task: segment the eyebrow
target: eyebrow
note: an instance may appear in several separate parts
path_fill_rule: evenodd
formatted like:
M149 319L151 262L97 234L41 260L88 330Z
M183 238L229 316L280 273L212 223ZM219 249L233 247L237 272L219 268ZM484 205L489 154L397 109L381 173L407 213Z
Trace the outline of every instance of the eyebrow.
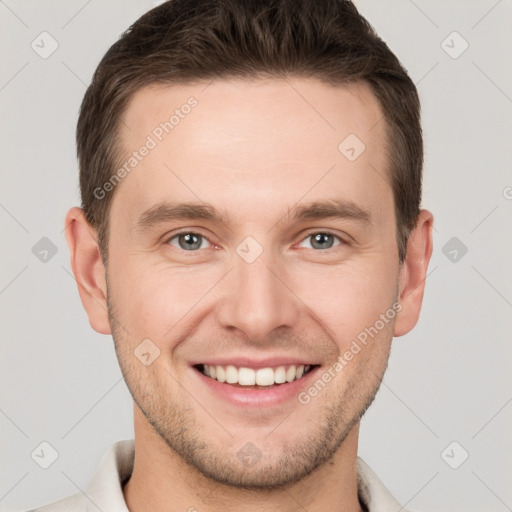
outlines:
M137 231L143 231L156 225L167 222L177 220L207 220L212 222L221 223L229 225L231 221L230 217L226 211L222 210L218 210L212 205L207 203L185 202L187 203L167 202L162 202L146 210L139 218L137 225Z
M142 213L137 222L137 230L141 232L165 222L187 220L205 220L215 223L221 223L228 226L232 224L232 217L226 210L215 208L212 204L201 202L161 202ZM340 219L349 219L364 223L371 224L372 218L370 212L352 201L342 200L323 200L289 207L287 212L276 224L282 222L284 218L289 222L298 222L309 220Z

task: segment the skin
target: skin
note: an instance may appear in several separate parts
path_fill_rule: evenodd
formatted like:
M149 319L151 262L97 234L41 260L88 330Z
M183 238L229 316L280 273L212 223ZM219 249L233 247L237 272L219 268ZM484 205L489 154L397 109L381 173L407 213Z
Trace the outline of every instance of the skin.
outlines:
M193 95L199 103L116 187L111 208L108 273L104 268L96 241L97 235L77 207L70 210L66 219L72 266L92 328L101 333L113 335L121 370L134 399L136 456L133 474L123 491L130 510L287 511L363 510L357 494L356 466L359 420L375 396L387 365L392 339L410 331L418 320L432 247L432 214L423 209L408 242L407 259L399 266L393 199L385 150L385 125L379 104L364 82L335 88L314 79L296 78L287 80L233 80L143 88L132 97L125 114L122 149L126 157L142 145L154 128ZM278 407L239 407L222 400L202 383L190 363L213 357L286 355L301 357L321 365L319 376L347 351L357 335L376 322L397 301L402 310L306 405L295 398ZM137 230L137 222L143 212L164 201L204 201L230 214L229 224L200 219L171 220ZM294 222L285 215L295 205L328 199L350 201L369 213L369 221L331 218ZM366 150L352 163L338 150L339 143L351 132L365 142ZM249 265L235 250L246 236L254 237L264 251ZM161 354L147 367L134 356L134 350L146 338L159 348ZM236 453L251 441L262 456L252 467L246 467ZM175 236L178 229L202 235L200 247L188 252L182 238ZM310 235L327 231L334 235L319 249Z

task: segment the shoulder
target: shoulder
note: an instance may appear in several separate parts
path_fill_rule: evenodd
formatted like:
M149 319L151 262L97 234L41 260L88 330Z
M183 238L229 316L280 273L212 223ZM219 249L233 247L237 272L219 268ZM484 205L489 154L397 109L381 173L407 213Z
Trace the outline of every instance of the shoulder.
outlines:
M84 499L84 495L82 493L78 493L73 495L55 502L51 503L29 511L27 512L78 512L87 511Z
M387 512L400 510L404 512L408 512L393 496L376 474L364 460L358 456L357 459L357 478L358 492L360 500L366 507L369 512Z

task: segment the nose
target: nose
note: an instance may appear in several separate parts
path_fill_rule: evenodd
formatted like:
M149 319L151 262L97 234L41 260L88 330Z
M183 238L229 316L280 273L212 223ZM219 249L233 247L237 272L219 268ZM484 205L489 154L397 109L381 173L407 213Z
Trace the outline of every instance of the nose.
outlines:
M223 282L223 296L218 305L217 318L221 326L226 329L239 330L253 343L264 344L272 339L272 332L279 328L295 328L300 316L301 307L305 307L295 294L288 283L286 268L264 251L254 262L250 263L235 255L235 267Z

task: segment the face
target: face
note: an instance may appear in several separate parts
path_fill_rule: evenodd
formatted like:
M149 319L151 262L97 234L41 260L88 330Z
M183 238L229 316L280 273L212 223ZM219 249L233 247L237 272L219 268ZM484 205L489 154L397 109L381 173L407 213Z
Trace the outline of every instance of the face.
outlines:
M334 88L313 79L276 80L230 81L141 89L132 99L126 111L121 148L124 163L138 151L137 162L116 186L110 214L109 262L107 276L109 316L119 362L129 389L147 424L183 459L209 478L234 486L265 488L296 481L332 457L375 397L387 363L396 315L400 272L392 191L389 184L384 130L379 105L366 84ZM177 109L170 127L164 124Z

